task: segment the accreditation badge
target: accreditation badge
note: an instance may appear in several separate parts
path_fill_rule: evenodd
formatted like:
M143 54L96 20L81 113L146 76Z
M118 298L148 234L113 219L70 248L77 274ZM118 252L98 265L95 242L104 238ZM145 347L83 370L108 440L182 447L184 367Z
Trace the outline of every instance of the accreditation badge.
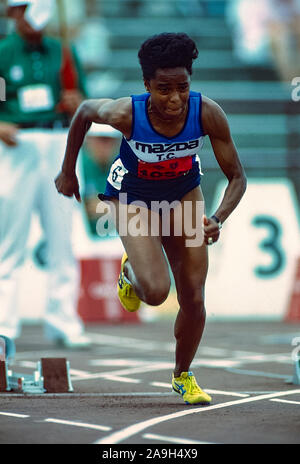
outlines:
M20 107L23 112L46 111L52 110L54 107L54 99L52 90L50 86L45 84L37 84L35 85L30 85L22 87L18 90L18 95L19 103Z

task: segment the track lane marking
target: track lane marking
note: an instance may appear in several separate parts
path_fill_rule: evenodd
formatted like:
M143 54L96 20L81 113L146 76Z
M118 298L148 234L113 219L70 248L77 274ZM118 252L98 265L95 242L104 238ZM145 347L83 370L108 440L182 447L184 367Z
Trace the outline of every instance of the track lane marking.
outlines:
M154 434L144 434L142 437L146 439L154 440L158 440L177 444L213 444L215 443L200 441L189 439L180 438Z
M124 376L133 374L137 374L163 370L172 368L174 364L167 362L154 362L150 363L145 361L145 364L137 367L133 367L124 369L114 370L109 371L100 373L92 373L83 377L82 376L78 377L72 377L71 380L76 381L93 379L104 378L109 378L122 376L124 382L131 382L136 383L136 379L132 379L128 377L126 381Z
M224 395L229 396L245 397L249 397L250 395L245 393L241 393L228 391L219 390L211 389L204 388L207 393ZM155 381L150 383L151 386L166 388L172 389L172 387L171 383L157 382L156 383Z
M170 390L170 392L132 392L98 393L93 392L87 393L52 393L31 394L17 393L1 393L0 398L40 398L78 398L101 397L120 397L118 398L127 397L146 397L169 396L173 396L173 394Z
M107 374L103 377L107 380L115 381L117 382L134 383L141 383L141 381L140 379L136 379L125 377L118 376L113 374Z
M281 399L272 399L269 401L279 402L281 403L296 404L300 405L300 401L285 400Z
M29 415L21 414L6 412L0 412L0 415L12 417L21 418L28 418L31 416Z
M66 420L52 418L48 418L44 420L44 422L65 425L73 426L78 427L87 428L95 430L108 431L112 430L112 428L108 426L105 426L87 423L78 422L74 421Z
M240 368L227 368L226 371L230 373L245 375L254 376L258 376L270 378L287 379L288 375L279 374L275 373L270 373L262 371L253 370L249 370Z
M241 393L228 391L218 390L210 389L206 389L205 387L205 391L210 394L218 394L228 396L235 396L243 398L249 397L250 395L245 393Z
M295 390L284 391L240 399L205 407L197 408L190 410L185 410L149 419L122 429L94 442L94 444L116 444L121 442L132 436L137 434L150 427L166 421L190 415L228 407L272 398L300 393L300 388Z
M220 364L218 364L218 360L210 359L206 360L195 358L193 362L196 365L202 365L208 367L209 361L213 361L216 365L211 367L224 367L221 362L235 365L239 364L260 363L270 362L281 363L285 363L290 360L290 353L267 354L265 353L240 350L232 350L224 348L219 348L204 346L199 348L199 355L211 355L220 357L224 356L225 360L220 360ZM175 348L175 342L162 342L146 340L135 338L102 334L96 334L90 332L86 334L90 337L94 344L115 346L119 347L130 348L134 345L136 349L144 351L158 351L173 352Z

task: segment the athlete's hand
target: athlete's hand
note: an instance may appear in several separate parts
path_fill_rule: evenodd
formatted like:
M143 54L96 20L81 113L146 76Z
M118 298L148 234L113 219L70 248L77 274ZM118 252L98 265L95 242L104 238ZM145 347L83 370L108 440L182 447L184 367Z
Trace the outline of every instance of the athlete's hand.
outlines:
M65 173L66 172L61 171L55 180L55 184L58 192L68 197L72 197L74 195L77 201L81 203L81 199L79 191L79 185L77 177L75 173L70 175Z
M208 219L206 215L203 215L203 224L204 240L207 245L210 245L218 240L220 235L220 230L219 225L213 218L209 218Z
M17 145L17 142L16 135L18 131L18 126L12 123L0 122L0 140L6 144L7 146L11 146L12 147Z
M59 111L63 111L69 113L71 117L75 112L83 100L83 97L81 93L77 90L64 90L61 94L61 99L58 108Z

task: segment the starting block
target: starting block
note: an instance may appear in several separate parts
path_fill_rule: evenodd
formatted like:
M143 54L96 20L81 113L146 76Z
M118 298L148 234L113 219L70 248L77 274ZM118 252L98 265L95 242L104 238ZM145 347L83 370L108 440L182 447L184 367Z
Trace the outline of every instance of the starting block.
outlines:
M6 361L0 361L0 392L15 391L19 393L35 394L50 393L57 393L74 392L70 377L70 367L69 362L64 358L42 358L37 364L37 368L32 375L20 374L8 369Z
M300 358L294 360L294 369L293 376L287 382L287 383L296 385L300 385Z
M300 385L300 360L296 361L298 362L295 362L294 370L294 374L292 379L292 383L296 385Z
M300 337L295 337L292 342L292 345L295 345L295 349L294 347L292 354L293 366L293 373L292 377L288 378L285 382L289 384L300 385L300 345L298 345L300 342Z
M15 356L16 350L15 344L13 340L5 336L1 335L0 336L0 361L6 361L8 364L13 362Z
M70 365L68 360L64 358L42 358L37 363L37 367L33 374L21 374L14 372L8 367L13 361L16 351L14 341L7 337L0 335L0 392L15 391L21 393L35 394L48 393L57 393L74 392L70 376Z
M7 368L6 361L0 361L0 392L15 391L19 393L39 394L44 393L65 393L74 391L72 385L70 375L70 363L64 358L44 358L37 362L37 368L33 374L19 374Z

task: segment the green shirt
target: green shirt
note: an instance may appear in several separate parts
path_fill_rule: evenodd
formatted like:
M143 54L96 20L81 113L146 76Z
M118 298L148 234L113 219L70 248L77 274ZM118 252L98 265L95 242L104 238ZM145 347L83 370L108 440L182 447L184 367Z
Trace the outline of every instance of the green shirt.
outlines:
M107 178L110 169L111 163L111 159L107 165L100 165L92 156L87 148L83 145L82 149L81 158L82 168L84 180L84 196L88 198L91 197L97 197L98 193L102 193L105 191Z
M60 72L62 61L62 46L58 40L50 37L43 37L41 46L32 46L15 32L0 41L0 77L4 77L6 84L6 102L0 102L0 121L20 123L52 122L56 120L61 120L66 118L65 114L57 112L56 106L59 102L62 89ZM78 77L78 87L81 92L86 95L83 73L73 47L72 54Z
M114 157L106 164L100 165L93 157L85 145L83 145L80 158L81 162L82 172L84 183L84 190L82 195L84 202L85 202L92 198L97 198L98 193L103 193L106 187L107 177L109 173L111 162ZM97 227L97 221L99 217L95 210L95 214L92 218L87 215L87 226L89 229L89 231L92 235L97 236L96 225Z

